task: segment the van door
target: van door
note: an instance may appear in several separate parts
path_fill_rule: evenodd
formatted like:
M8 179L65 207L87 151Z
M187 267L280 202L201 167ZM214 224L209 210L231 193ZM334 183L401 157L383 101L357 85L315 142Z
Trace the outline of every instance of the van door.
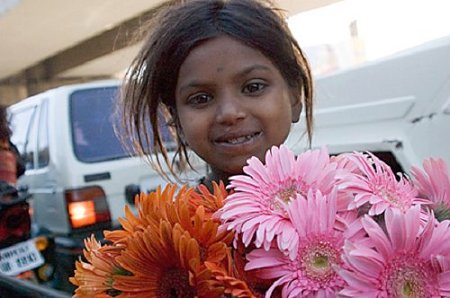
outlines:
M50 156L48 132L48 99L43 99L36 102L36 103L14 111L11 116L11 125L13 132L12 140L17 146L19 151L25 158L26 173L18 180L19 187L26 187L32 196L30 203L33 214L32 218L35 228L51 230L57 232L63 232L68 230L67 214L60 210L66 210L62 200L57 198L55 177L51 177L51 171L49 171Z

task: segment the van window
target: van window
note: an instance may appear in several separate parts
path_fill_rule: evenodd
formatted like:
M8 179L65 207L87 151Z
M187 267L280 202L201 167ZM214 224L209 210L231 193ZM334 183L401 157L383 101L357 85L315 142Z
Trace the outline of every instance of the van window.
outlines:
M78 160L89 163L118 159L130 156L130 152L126 150L121 142L114 133L113 122L113 116L118 87L108 87L106 88L96 88L79 90L72 93L70 97L70 111L74 152ZM162 128L163 140L167 143L173 143L173 139L167 126Z
M48 166L49 162L49 151L48 128L48 101L43 101L41 106L39 122L37 152L38 152L37 161L37 168L42 168Z
M33 106L22 110L20 110L12 114L10 119L10 123L13 133L11 137L11 141L17 146L18 150L25 160L25 165L26 169L34 169L34 153L36 142L36 138L35 140L37 129L35 126L35 118L37 107Z
M113 112L113 106L117 88L102 88L88 89L76 91L70 96L70 111L72 130L72 137L75 155L81 162L97 162L120 158L128 155L122 147L120 142L115 135L112 124L111 119Z

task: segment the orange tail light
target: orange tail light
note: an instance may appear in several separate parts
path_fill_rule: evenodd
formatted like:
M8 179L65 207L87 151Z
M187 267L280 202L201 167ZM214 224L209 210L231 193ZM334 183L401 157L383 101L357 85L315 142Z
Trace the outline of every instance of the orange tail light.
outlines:
M92 186L78 189L66 190L65 195L70 221L72 228L76 229L100 223L110 222L111 218L105 194L102 188L98 186Z

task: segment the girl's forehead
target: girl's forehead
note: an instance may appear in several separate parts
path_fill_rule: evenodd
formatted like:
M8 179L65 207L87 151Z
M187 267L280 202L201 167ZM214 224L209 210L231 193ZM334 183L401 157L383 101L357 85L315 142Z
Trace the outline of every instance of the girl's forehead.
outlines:
M204 41L192 49L191 50L181 65L181 69L186 67L191 68L197 66L207 66L210 64L218 65L218 71L223 70L228 65L232 65L238 58L242 64L242 62L254 63L255 62L273 64L271 60L263 54L260 50L237 39L226 35L223 35L214 37Z
M286 81L277 66L268 58L258 50L236 39L226 36L222 36L206 41L192 50L182 64L179 70L175 89L177 94L183 93L201 86L209 86L233 83L241 83L242 80L246 80L251 76L260 76L280 79Z
M226 51L235 47L247 47L253 49L253 47L248 45L242 41L236 38L226 35L219 35L204 40L190 50L188 56L192 54L193 52L197 52L201 53L210 51L212 49L216 48L220 50Z

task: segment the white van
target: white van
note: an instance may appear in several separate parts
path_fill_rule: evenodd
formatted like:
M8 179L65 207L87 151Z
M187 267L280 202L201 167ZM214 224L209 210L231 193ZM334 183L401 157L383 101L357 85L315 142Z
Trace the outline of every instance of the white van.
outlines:
M73 274L74 259L78 257L83 247L83 239L93 232L100 238L103 230L118 227L118 218L124 216L124 208L126 204L133 205L135 193L139 191L150 191L166 183L154 170L139 157L129 155L113 132L112 117L119 81L102 81L91 83L59 87L23 100L9 108L10 121L13 132L12 140L26 160L26 172L18 181L19 187L26 187L32 196L31 204L34 225L41 233L45 232L53 236L56 244L56 258L59 263L61 274ZM206 166L197 158L194 163L197 171L189 171L183 174L183 178L195 182L206 173ZM168 143L172 140L167 129L163 129L164 138Z
M316 94L315 125L312 147L327 146L331 154L356 151L371 151L387 162L396 171L409 172L411 166L422 166L422 161L428 157L443 158L450 167L450 36L427 43L398 54L334 74L316 78ZM305 148L298 140L299 135L304 129L301 123L293 128L299 133L292 133L288 142L292 148L299 152Z

